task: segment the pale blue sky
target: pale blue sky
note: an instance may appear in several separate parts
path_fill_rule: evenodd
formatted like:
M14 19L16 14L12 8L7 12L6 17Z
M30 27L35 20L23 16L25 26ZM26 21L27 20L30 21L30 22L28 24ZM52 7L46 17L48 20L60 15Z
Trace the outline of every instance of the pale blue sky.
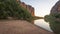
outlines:
M53 5L55 5L55 3L59 0L21 0L21 1L26 3L26 4L30 5L35 8L35 15L38 16L42 16L42 17L50 13L50 11Z

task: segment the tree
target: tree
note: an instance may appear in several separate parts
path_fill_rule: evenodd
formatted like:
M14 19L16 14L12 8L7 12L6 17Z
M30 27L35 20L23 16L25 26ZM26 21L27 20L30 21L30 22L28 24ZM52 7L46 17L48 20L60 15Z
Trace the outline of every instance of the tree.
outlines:
M59 34L60 34L60 14L58 13L54 14L52 16L52 14L48 16L45 16L46 20L45 18L45 21L48 21L50 25L50 27L53 31L54 33ZM49 17L49 18L48 19L48 17Z
M0 19L2 19L10 17L18 19L21 19L31 21L32 19L32 15L28 12L30 11L28 11L24 8L21 6L20 5L16 0L0 0Z

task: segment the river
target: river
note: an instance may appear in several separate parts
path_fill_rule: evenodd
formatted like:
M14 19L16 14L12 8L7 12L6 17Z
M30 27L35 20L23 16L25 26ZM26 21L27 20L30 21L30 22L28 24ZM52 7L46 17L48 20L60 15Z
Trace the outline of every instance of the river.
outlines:
M48 22L45 22L44 19L37 19L39 20L34 20L34 24L43 28L51 32L53 32L50 27Z

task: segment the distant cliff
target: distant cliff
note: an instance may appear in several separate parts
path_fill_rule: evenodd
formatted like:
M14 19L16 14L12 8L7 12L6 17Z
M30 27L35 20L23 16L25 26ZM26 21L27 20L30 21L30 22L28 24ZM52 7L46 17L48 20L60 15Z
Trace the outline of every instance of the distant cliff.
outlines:
M52 7L52 9L50 13L51 14L53 14L60 13L60 0Z
M19 0L16 1L19 3L20 3L20 5L29 11L32 15L32 16L36 16L34 14L34 8L32 6L28 5L23 2L22 2Z

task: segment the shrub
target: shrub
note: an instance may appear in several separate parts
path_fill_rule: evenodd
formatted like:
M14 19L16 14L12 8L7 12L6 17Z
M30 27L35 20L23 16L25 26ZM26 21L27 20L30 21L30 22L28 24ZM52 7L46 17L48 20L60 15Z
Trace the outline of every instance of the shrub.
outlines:
M50 15L44 18L47 18L47 19L44 20L48 21L50 25L50 27L53 30L54 33L56 33L56 34L60 34L60 14L59 13L56 13L57 14ZM50 17L48 18L48 17Z
M21 6L20 5L16 0L0 0L0 19L9 18L7 17L12 17L17 19L21 19L25 20L30 21L33 19L31 14L28 12L30 11L28 11L24 8Z

